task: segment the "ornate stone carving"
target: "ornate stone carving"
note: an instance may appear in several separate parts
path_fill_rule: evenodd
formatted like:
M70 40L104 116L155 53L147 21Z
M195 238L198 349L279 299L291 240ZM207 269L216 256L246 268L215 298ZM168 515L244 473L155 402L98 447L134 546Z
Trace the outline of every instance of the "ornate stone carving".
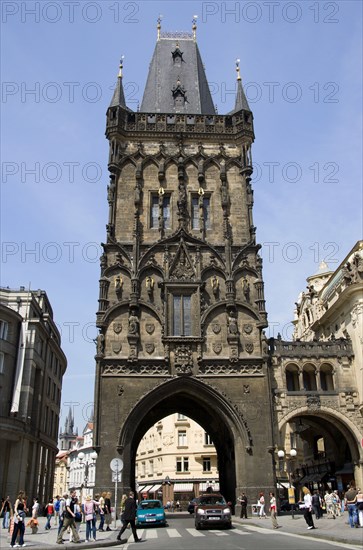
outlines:
M151 322L147 322L145 325L146 332L151 335L152 334L154 333L155 328L155 324Z
M122 348L122 346L121 342L115 342L112 344L112 348L113 352L117 354L121 352Z
M243 390L244 394L249 394L250 392L250 386L248 385L243 385Z
M170 278L178 280L192 280L195 276L195 272L184 245L181 245L174 258L173 264L170 269Z
M246 342L244 346L246 351L248 354L252 354L254 350L254 344L251 342Z
M117 394L118 396L122 396L124 392L124 386L120 384L117 387Z
M308 409L313 410L319 410L321 406L320 396L316 395L317 396L309 396L306 398L306 402Z
M146 343L145 345L145 349L148 354L152 354L154 352L155 348L155 347L154 343Z
M220 354L222 350L222 344L220 342L216 342L212 344L212 348L215 354Z
M97 355L103 356L104 355L105 343L105 337L103 333L100 333L97 337Z
M182 345L175 348L175 369L178 374L192 374L193 362L192 351L190 347L186 345Z
M219 365L215 364L211 364L201 365L199 369L199 373L202 374L219 375L217 374L229 375L227 374L259 375L263 374L263 365L249 365L233 364L227 363L229 364L221 364Z
M114 322L113 325L113 329L116 334L118 334L122 332L122 323L120 322Z
M154 365L142 364L144 365L130 364L124 364L120 365L104 365L102 375L109 375L113 376L118 375L160 375L164 376L169 374L169 370L166 366L161 364Z
M253 330L253 325L251 323L247 323L243 325L243 331L247 334L251 334Z
M212 325L212 329L215 334L219 334L221 330L221 327L219 323L218 322L214 322Z

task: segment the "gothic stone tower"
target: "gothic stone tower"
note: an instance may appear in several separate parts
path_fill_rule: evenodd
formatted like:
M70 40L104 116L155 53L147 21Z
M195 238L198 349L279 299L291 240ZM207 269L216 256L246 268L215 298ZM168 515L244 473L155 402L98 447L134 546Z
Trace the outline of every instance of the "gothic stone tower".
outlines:
M237 67L237 89L235 109L227 115L219 115L215 111L195 36L195 23L192 33L160 33L160 25L140 112L133 112L126 106L122 81L122 64L114 95L107 113L106 135L110 145L109 161L110 181L108 189L109 216L101 266L99 305L97 321L100 330L97 349L95 449L100 453L97 465L97 488L112 488L109 461L118 455L124 460L123 483L125 491L135 485L135 455L140 440L148 428L168 414L179 412L197 421L210 435L217 449L221 491L232 501L241 490L247 490L251 498L260 491L273 488L273 478L270 394L267 372L267 352L263 330L267 325L261 264L252 216L253 204L251 146L254 139L253 116L246 99Z

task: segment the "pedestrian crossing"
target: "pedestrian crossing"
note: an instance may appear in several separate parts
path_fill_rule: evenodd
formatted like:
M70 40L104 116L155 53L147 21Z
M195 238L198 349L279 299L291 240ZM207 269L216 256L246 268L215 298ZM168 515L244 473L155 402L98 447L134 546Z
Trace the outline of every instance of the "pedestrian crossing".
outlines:
M236 528L228 530L209 529L205 531L198 530L194 528L173 528L165 527L167 528L149 529L143 529L145 530L138 529L138 536L145 540L153 540L163 538L163 539L168 538L173 539L185 537L187 532L190 537L200 538L208 536L223 537L234 536L242 536L249 535L252 533ZM130 541L132 541L132 536Z

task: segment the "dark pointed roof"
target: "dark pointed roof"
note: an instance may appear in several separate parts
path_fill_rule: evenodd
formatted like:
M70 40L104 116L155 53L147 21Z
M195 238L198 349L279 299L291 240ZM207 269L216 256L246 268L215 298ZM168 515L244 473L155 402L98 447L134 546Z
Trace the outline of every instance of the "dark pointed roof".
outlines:
M122 61L120 64L120 68L117 80L117 82L111 102L109 106L109 107L113 107L120 106L126 109L126 103L124 93L122 78Z
M216 114L199 50L193 36L183 33L181 37L166 33L164 37L162 32L160 38L157 42L151 62L140 111L152 113L168 113L181 112L193 114ZM176 90L178 86L183 95L182 107L176 105Z
M236 96L235 107L233 111L231 112L236 112L242 110L246 110L251 111L246 97L243 88L241 79L237 79L237 92Z

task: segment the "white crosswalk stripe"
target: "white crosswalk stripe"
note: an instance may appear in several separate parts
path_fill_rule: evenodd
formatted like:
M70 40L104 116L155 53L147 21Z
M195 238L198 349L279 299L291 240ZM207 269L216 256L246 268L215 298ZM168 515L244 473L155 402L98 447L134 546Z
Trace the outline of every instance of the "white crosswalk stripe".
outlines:
M175 538L182 537L182 536L178 531L177 529L169 528L167 528L166 531L169 537L171 538Z
M186 531L194 537L202 537L206 536L205 533L202 533L194 528L187 528Z
M146 540L149 540L158 538L158 533L156 530L152 530L151 529L147 530L144 530L141 537L141 534L140 537Z
M217 536L228 536L228 533L227 533L223 531L215 530L211 530L208 532L212 533Z

